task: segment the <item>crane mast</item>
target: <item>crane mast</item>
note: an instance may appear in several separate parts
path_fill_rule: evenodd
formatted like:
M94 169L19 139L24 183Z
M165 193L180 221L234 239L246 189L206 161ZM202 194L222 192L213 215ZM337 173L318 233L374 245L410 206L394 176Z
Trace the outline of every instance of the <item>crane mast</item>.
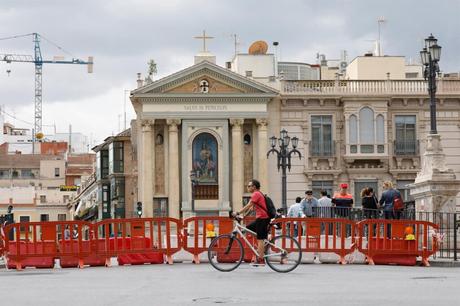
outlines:
M42 129L42 74L43 64L74 64L87 65L89 74L93 72L93 57L88 57L87 61L75 58L70 61L62 60L43 60L40 46L41 36L37 33L32 33L30 34L1 38L0 40L4 40L17 38L27 36L32 36L34 44L34 56L18 54L0 54L0 61L4 61L8 63L17 62L34 63L35 67L35 80L34 121L34 126L33 141L35 142L37 138L36 136L39 135L43 136Z

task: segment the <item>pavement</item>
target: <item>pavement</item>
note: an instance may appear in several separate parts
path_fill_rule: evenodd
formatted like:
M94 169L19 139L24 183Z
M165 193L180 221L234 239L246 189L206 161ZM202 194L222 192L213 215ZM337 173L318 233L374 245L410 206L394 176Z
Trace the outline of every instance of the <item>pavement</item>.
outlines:
M401 304L405 306L418 305L457 305L460 298L460 272L459 268L386 266L305 264L290 273L285 274L273 272L269 267L252 267L244 263L235 271L228 273L218 272L208 264L199 264L183 263L171 265L116 266L108 268L102 267L90 267L82 269L27 269L20 271L1 269L0 274L0 286L3 297L7 296L8 305L54 305L58 304L71 305L209 305L219 304L240 305L301 305L321 303L323 305L390 305Z

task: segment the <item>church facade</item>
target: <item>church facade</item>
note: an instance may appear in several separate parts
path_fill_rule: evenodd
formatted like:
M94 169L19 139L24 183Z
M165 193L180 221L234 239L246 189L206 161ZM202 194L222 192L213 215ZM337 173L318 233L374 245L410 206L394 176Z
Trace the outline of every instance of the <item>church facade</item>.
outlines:
M143 202L144 217L156 216L185 217L196 215L226 215L230 209L239 209L250 195L246 193L246 183L252 178L259 178L264 189L268 189L269 166L267 156L268 138L279 125L270 122L278 122L279 94L276 90L219 66L207 60L203 60L190 67L164 78L139 87L131 93L131 100L137 116L132 128L138 162L138 201Z

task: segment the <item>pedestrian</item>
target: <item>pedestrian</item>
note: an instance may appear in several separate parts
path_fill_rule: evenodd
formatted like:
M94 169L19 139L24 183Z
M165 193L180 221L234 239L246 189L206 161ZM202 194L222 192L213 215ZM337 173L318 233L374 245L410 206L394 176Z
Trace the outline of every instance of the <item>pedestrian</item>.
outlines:
M328 195L327 191L325 190L321 190L320 193L321 197L318 200L318 209L320 212L319 216L323 218L332 218L332 200Z
M70 232L69 225L66 225L64 232L64 240L69 240L70 238Z
M370 193L375 202L377 209L374 213L373 217L375 218L379 218L380 210L379 212L380 206L379 201L375 193L375 192L372 187L368 187Z
M364 217L367 219L374 219L376 215L377 209L378 209L376 200L374 196L371 192L371 188L367 187L366 187L361 190L361 200L362 208L364 213Z
M398 190L394 188L393 183L390 181L385 181L383 184L384 191L383 192L380 200L379 203L383 208L384 216L385 219L399 219L399 216L398 216L394 213L393 204L395 197L401 198L401 194Z
M344 218L348 218L349 214L354 202L353 200L353 196L349 193L348 192L348 185L347 183L344 183L340 184L340 191L334 194L333 199L332 197L332 202L335 206L336 212L338 216Z
M383 208L384 218L387 219L399 219L399 213L395 214L393 207L393 202L395 197L397 197L401 198L401 194L398 190L394 188L393 183L390 181L385 181L383 184L383 188L384 190L380 199L379 203ZM391 224L388 224L387 229L387 237L391 239Z
M314 196L313 198L313 194L312 190L307 190L305 193L305 197L301 202L301 207L303 212L306 217L314 217L316 213L318 206L318 201Z
M301 205L302 198L301 197L297 197L295 201L295 204L291 205L288 211L287 216L287 217L294 218L300 218L305 217ZM297 221L294 221L293 224L292 229L293 227L293 233L291 233L291 228L289 228L289 233L294 235L293 236L293 237L297 237L298 233L298 226Z

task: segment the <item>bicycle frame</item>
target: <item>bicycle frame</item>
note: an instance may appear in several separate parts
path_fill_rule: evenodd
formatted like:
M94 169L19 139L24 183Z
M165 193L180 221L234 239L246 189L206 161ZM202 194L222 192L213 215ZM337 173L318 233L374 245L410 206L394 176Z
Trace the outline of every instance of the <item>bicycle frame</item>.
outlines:
M241 237L246 243L250 248L255 255L258 256L258 252L245 236L243 232L248 232L255 236L257 235L256 233L238 223L239 222L235 222L235 226L232 232L232 237L238 239L237 235L238 233ZM275 256L283 256L283 255L288 253L285 249L272 243L267 239L264 239L264 241L265 247L270 246L271 246L275 247L281 251L282 252L276 253L274 253L269 255L265 254L264 258Z

